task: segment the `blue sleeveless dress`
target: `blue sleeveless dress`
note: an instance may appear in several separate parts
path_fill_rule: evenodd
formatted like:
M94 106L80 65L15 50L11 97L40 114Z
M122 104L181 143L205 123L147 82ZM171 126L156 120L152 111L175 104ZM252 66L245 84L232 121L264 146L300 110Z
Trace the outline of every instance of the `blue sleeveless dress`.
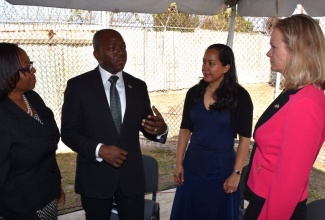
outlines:
M238 220L240 214L239 210L240 200L239 188L235 193L230 194L226 194L223 189L223 183L229 177L233 171L236 154L234 150L234 140L232 131L229 111L220 112L207 110L202 100L194 105L190 113L194 128L192 134L183 162L184 170L184 184L177 187L170 219L175 220Z

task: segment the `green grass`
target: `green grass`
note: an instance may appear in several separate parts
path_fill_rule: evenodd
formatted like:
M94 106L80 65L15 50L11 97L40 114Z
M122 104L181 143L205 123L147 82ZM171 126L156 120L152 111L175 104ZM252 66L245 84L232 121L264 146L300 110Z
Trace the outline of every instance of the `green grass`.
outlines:
M76 165L76 153L59 153L61 154L57 154L57 158L58 164L60 168L62 179L62 187L66 195L66 202L64 206L60 208L59 209L59 214L62 214L71 212L82 209L81 207L80 196L75 193L74 190L75 173Z
M173 166L175 163L175 150L154 148L156 149L152 150L142 150L143 154L149 155L153 157L157 160L159 168L159 191L169 188L174 184L173 174L174 170Z

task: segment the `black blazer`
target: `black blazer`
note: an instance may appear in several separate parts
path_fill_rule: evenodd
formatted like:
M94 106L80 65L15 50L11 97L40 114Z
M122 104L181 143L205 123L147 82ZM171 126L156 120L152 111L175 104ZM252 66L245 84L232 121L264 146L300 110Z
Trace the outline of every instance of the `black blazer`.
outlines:
M60 193L61 178L59 169L55 157L55 153L60 136L52 111L46 107L44 102L36 92L31 91L25 94L28 100L30 101L42 120L43 125L30 116L7 97L0 102L0 215L7 219L26 219L30 220L37 219L36 211L42 209L50 202L59 197Z
M62 109L62 124L61 129L62 141L73 150L78 153L77 160L75 187L76 193L89 197L101 199L112 197L119 183L122 190L127 196L138 194L144 192L144 173L142 161L142 157L139 140L139 131L143 132L144 136L153 141L158 141L156 137L145 132L142 128L141 121L152 113L146 83L124 72L123 73L123 78L125 85L126 103L126 107L120 135L117 132L110 110L100 73L98 67L93 70L76 77L68 81L64 97L64 103ZM111 145L116 145L128 152L127 159L120 168L115 168L104 161L100 162L96 161L95 152L96 148L99 143Z

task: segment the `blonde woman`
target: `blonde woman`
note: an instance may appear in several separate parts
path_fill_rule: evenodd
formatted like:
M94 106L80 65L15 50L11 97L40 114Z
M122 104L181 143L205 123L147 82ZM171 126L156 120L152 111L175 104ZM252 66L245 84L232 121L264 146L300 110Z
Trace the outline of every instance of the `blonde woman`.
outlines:
M305 219L305 210L308 193L308 178L314 162L325 139L325 98L324 94L325 84L325 45L324 34L316 21L309 16L300 14L292 16L278 21L275 25L270 41L271 48L266 55L270 58L272 71L280 72L285 78L285 89L267 109L260 118L256 125L254 134L255 144L251 158L247 184L250 196L250 202L243 219L250 220L254 219L265 220L284 220L289 219L296 220Z

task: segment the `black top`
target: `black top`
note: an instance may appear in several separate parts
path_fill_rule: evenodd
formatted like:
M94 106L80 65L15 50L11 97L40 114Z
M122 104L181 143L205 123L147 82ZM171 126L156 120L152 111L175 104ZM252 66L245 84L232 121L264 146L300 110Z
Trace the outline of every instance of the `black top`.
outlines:
M33 91L25 93L28 100L33 106L44 124L40 123L15 104L12 100L7 97L0 102L0 147L1 151L0 156L0 215L6 219L17 219L40 220L35 211L43 208L52 201L60 196L61 176L55 154L60 137L59 130L55 121L53 113L45 104L41 97Z
M234 138L237 138L237 134L244 137L250 138L252 131L253 109L253 104L250 96L248 92L242 87L238 85L237 95L238 99L238 103L235 109L231 109L231 124ZM190 116L190 114L192 107L195 103L195 97L197 93L198 85L196 85L191 88L187 92L184 105L183 114L182 120L180 128L183 129L189 129L192 133L193 129L193 125Z

